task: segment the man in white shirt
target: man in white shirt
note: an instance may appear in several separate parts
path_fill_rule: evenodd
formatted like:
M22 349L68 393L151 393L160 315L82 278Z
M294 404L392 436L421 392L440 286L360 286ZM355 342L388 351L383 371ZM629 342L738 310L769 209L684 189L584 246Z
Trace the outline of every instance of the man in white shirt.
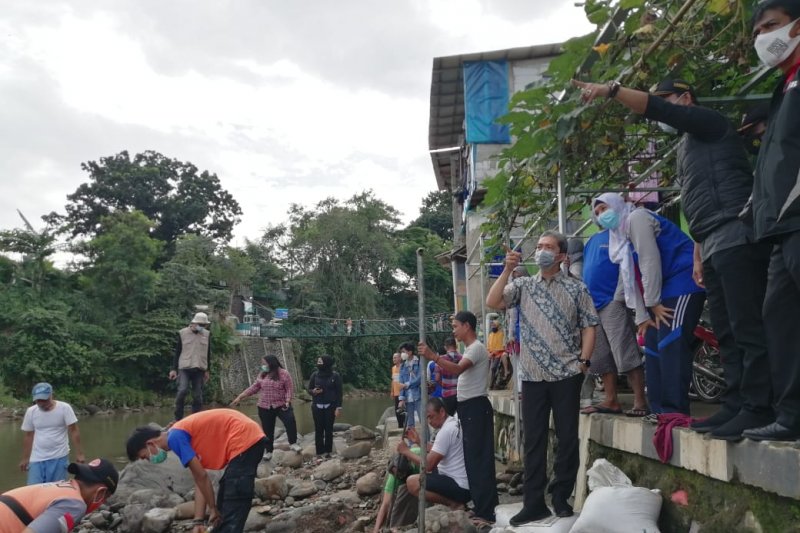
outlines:
M76 416L69 403L53 400L53 387L48 383L38 383L33 388L33 400L35 404L27 409L21 428L24 433L23 452L20 469L28 472L27 485L67 480L67 469L70 448L67 433L71 439L76 451L76 463L85 463Z
M426 478L426 501L443 504L453 509L462 509L471 498L464 459L461 425L457 418L448 415L441 398L434 397L428 400L426 413L428 424L438 431L427 457L426 467L430 472L436 467L437 473L427 473ZM402 438L396 450L416 464L420 464L420 457L411 451ZM407 478L406 484L408 491L417 498L420 491L419 475L412 475ZM417 438L416 432L409 430L409 436L413 439Z

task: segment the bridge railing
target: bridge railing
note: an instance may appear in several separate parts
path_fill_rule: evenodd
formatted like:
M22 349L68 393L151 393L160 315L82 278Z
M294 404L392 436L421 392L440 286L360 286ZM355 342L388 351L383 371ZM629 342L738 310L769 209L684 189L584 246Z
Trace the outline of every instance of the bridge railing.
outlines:
M335 322L315 321L274 324L238 324L237 333L244 335L274 338L338 338L388 336L415 336L419 329L419 318L400 318L388 320L354 320L349 328L345 321L340 320ZM425 317L425 329L427 333L448 333L452 331L448 314L441 314Z

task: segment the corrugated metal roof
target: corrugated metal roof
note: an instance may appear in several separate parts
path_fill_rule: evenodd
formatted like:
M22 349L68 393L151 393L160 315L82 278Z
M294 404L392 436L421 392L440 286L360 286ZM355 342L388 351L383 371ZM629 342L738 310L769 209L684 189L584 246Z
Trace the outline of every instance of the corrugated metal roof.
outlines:
M448 148L462 145L464 132L464 94L462 65L466 61L477 61L505 59L509 61L524 60L557 55L561 53L563 46L559 43L466 54L434 58L432 68L429 131L429 150ZM458 160L458 152L430 153L438 186L441 190L449 187L453 163Z

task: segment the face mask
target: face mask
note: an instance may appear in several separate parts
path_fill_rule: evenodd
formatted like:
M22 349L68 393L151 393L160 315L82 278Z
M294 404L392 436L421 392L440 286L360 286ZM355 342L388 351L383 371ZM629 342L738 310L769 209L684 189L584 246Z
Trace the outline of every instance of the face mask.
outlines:
M791 30L800 19L796 19L783 27L766 34L760 34L755 38L754 47L756 52L760 60L766 65L770 67L775 67L787 59L794 51L800 43L800 34L794 37L790 37Z
M270 368L266 365L261 365L261 371L264 372L269 372L270 370Z
M678 130L672 126L662 122L657 122L658 125L661 130L666 133L671 134L677 134Z
M167 458L167 453L165 450L158 448L158 452L154 455L150 454L149 459L150 463L155 464L159 464L164 462ZM148 454L149 453L149 445L148 448Z
M555 262L555 254L548 250L537 250L534 256L534 260L540 268L548 268L552 266Z
M409 356L408 357L408 353L402 351L401 356L402 361L407 361Z
M597 217L598 222L603 228L611 230L616 229L619 225L619 216L616 211L611 209L607 209Z

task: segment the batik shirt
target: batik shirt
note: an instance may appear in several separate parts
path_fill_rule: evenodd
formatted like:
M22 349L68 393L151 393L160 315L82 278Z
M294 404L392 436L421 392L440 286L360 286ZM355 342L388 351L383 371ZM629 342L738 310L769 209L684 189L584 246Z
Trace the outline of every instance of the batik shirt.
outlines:
M522 381L559 381L580 373L579 359L581 352L581 329L599 325L599 319L586 286L581 281L559 273L549 280L542 278L541 274L531 277L516 278L504 288L503 296L507 307L519 305L520 339L520 351L519 368Z

